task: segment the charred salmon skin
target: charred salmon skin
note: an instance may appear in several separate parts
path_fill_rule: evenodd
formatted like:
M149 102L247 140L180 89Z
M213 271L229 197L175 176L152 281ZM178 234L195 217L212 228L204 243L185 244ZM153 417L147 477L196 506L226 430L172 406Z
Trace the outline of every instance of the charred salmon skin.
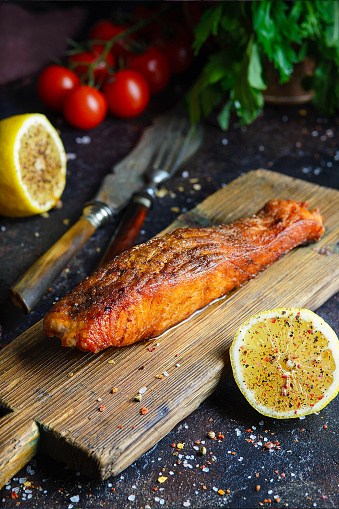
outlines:
M215 227L191 228L181 228L164 235L156 237L121 254L87 278L55 305L44 317L44 329L47 336L56 336L62 340L62 345L86 351L97 352L110 346L119 347L155 337L174 325L189 317L194 312L254 277L296 246L316 241L323 235L323 220L318 210L308 211L306 202L297 202L290 200L272 200L253 216Z

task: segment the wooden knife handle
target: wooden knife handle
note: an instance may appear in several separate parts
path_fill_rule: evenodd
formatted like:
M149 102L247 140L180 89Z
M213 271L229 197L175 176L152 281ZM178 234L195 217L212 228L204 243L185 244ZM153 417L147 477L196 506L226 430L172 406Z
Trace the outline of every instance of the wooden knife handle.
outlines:
M39 300L47 291L57 277L73 257L91 236L98 227L108 222L112 214L105 205L95 203L87 205L84 209L82 217L42 256L41 256L25 274L19 278L9 291L9 297L14 304L28 314Z
M26 416L21 416L21 413L13 412L0 418L0 442L1 446L0 451L0 489L23 467L30 461L33 456L37 453L40 439L40 434L38 425Z
M112 240L99 264L98 268L112 260L117 255L134 246L136 239L144 221L148 211L151 207L153 203L152 197L148 194L139 193L133 196L120 223L117 228L112 239Z

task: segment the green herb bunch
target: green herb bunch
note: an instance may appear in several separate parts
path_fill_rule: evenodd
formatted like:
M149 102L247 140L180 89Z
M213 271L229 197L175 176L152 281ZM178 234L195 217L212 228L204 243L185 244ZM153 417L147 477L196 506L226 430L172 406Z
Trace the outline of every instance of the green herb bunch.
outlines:
M194 50L197 55L207 46L211 48L201 73L188 94L188 102L191 119L194 123L202 116L207 116L216 109L218 122L223 131L228 128L230 115L234 110L243 125L252 123L263 108L264 102L263 92L267 87L265 67L269 61L277 71L281 83L288 81L296 64L300 62L308 55L316 60L316 71L310 79L309 87L316 92L312 100L321 113L328 115L334 114L339 105L339 0L297 1L267 0L266 1L226 1L217 3L205 11L195 30Z

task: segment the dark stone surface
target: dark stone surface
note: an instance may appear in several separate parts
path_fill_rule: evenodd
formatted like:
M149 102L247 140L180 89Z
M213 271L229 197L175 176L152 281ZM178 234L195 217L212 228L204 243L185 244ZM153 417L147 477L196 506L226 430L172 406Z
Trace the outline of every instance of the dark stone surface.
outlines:
M280 421L263 417L247 404L229 373L213 395L147 453L116 477L97 483L66 469L41 453L0 492L0 506L6 508L96 507L137 508L143 507L242 508L258 507L261 501L265 507L331 508L339 506L338 488L339 468L339 398L334 399L320 414L296 420ZM56 281L52 288L30 315L25 316L8 302L7 294L9 286L78 219L83 205L95 192L103 175L133 147L143 126L147 124L154 112L164 110L181 90L177 84L170 100L165 94L155 100L145 115L133 121L121 121L108 117L102 125L88 132L77 131L64 124L59 116L50 115L37 100L31 86L1 95L0 118L30 111L46 113L60 132L67 153L76 155L68 163L67 187L62 198L63 208L50 211L48 218L38 216L21 219L0 218L0 321L2 328L2 343L7 344L43 317L56 299L61 297L94 269L117 223L96 232ZM240 128L234 120L228 132L223 133L211 122L206 124L205 147L165 186L169 193L157 200L146 220L137 242L145 241L171 223L179 212L192 208L209 195L241 174L252 169L266 168L322 185L339 189L339 123L337 118L324 118L308 106L266 107L262 116L247 128ZM339 298L337 294L316 311L339 333ZM278 440L281 449L268 451L254 443ZM196 441L205 441L207 455L203 457L198 454ZM224 436L213 441L205 437L210 429ZM182 457L173 455L176 443L183 443ZM83 136L90 136L90 144L78 143ZM157 480L161 474L168 478L162 485ZM253 443L246 441L252 434L255 438ZM220 488L226 493L217 494ZM10 498L15 492L18 498Z

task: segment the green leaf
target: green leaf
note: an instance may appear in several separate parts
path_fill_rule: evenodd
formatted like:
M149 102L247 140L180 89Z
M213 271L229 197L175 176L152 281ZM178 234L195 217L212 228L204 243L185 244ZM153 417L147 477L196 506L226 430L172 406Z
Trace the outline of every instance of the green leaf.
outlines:
M229 126L229 122L231 111L233 104L232 100L228 100L217 117L218 123L222 130L227 130Z
M266 86L262 78L262 67L259 54L257 44L253 42L251 45L249 58L248 75L248 79L250 86L251 86L259 90L262 90L266 88Z
M216 36L218 32L218 27L221 19L222 11L222 6L220 5L219 7L211 9L205 11L200 22L195 29L195 38L193 46L196 55L198 53L202 45L204 44L211 34Z
M339 1L332 1L330 2L324 2L328 4L328 9L331 16L332 22L325 30L325 36L328 47L336 47L339 52Z
M202 112L205 117L207 117L212 111L214 107L218 105L222 98L222 95L219 90L211 86L210 86L201 91L201 102Z

